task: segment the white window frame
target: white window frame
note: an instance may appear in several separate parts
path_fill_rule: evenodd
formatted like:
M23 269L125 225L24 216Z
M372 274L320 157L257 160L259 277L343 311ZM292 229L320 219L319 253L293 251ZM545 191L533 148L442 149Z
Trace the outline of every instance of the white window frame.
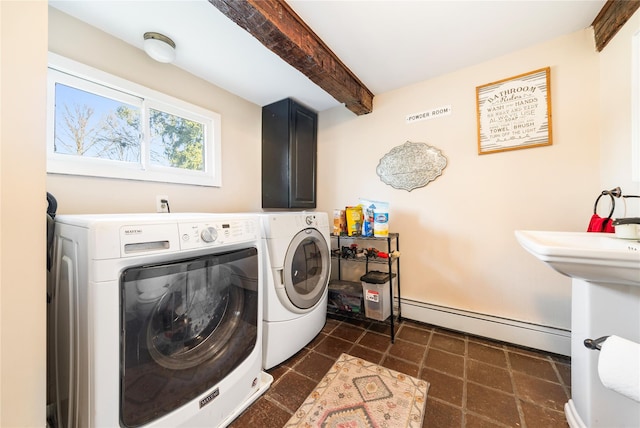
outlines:
M53 53L49 52L49 63L47 105L47 173L62 174L184 184L217 187L221 187L221 116L214 112L88 66ZM89 157L64 155L54 152L55 94L55 86L57 82L93 93L112 98L115 92L118 100L141 108L141 132L146 133L146 109L151 108L175 115L204 124L205 132L203 171L196 171L150 164L150 152L147 139L143 138L141 150L141 163L127 162Z

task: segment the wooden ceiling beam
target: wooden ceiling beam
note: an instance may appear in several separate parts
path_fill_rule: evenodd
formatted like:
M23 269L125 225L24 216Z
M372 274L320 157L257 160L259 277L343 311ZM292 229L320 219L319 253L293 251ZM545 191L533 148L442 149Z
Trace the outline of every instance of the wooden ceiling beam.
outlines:
M594 20L592 24L594 28L594 35L597 51L601 52L604 48L620 29L631 17L640 6L640 0L608 0L605 4Z
M319 86L357 115L372 113L374 95L340 60L291 8L284 0L209 0L210 3L238 25L247 31L268 48Z

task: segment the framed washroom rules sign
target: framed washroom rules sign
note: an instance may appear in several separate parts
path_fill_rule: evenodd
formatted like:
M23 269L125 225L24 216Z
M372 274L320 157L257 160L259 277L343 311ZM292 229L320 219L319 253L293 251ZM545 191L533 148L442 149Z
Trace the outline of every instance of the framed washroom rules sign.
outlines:
M534 147L552 145L552 126L550 80L550 68L547 67L480 86L476 89L478 143L478 155Z

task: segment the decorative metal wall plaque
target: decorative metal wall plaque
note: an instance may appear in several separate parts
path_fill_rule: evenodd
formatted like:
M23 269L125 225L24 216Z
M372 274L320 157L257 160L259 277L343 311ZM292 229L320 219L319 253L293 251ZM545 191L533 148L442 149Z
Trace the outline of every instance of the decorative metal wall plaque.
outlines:
M442 154L440 150L425 143L413 143L408 141L402 145L395 147L381 158L376 170L377 174L383 182L397 189L403 189L408 191L425 186L430 182L434 180L441 175L443 170L447 164L447 159Z

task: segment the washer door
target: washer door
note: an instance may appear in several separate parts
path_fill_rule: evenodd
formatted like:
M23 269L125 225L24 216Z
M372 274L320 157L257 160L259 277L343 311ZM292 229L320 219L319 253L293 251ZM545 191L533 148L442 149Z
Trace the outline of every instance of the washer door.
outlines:
M293 305L300 309L310 309L320 301L327 286L330 272L330 257L327 240L316 228L307 228L295 235L290 244L284 259L283 272L283 280L286 296Z
M190 402L231 374L259 348L258 331L259 321L259 257L257 248L251 247L226 252L207 254L198 257L129 267L121 275L121 332L120 427L133 428L144 426Z

